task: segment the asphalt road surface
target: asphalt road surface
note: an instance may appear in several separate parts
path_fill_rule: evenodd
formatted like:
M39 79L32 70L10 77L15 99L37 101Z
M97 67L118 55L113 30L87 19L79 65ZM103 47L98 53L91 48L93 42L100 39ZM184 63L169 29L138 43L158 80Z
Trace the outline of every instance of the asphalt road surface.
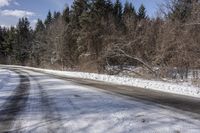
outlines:
M12 73L5 85L1 86L0 91L0 133L69 133L75 133L79 132L88 133L101 133L105 132L122 133L132 133L136 132L153 133L165 133L200 132L200 99L182 96L174 95L157 91L152 91L139 88L115 85L102 82L72 78L67 78L19 68L8 68Z

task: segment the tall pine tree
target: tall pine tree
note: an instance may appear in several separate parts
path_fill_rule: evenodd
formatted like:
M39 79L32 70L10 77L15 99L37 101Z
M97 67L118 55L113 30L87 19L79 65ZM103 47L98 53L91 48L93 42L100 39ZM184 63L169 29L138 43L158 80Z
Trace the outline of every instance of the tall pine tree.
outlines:
M45 30L45 25L44 25L42 20L38 19L37 24L36 22L35 32L41 32Z
M72 23L71 21L72 26L79 29L80 28L79 17L84 13L88 11L89 7L88 2L90 1L88 0L74 0L73 4L72 5Z
M128 17L133 17L131 16L135 17L136 16L136 12L134 6L133 7L132 3L129 3L127 0L124 7L123 16Z
M116 2L114 4L114 11L113 11L116 21L117 24L120 24L122 19L122 5L120 1L121 0L116 0Z
M46 19L45 20L44 25L45 23L46 28L48 28L51 23L52 23L53 19L51 11L49 11Z
M53 18L54 22L55 21L61 16L61 13L56 11L54 11Z
M195 0L173 0L173 4L174 3L171 8L172 9L170 13L169 12L169 17L173 20L177 20L183 22L184 22L190 17L193 5L193 2L195 2Z
M67 25L70 21L70 10L68 6L67 5L64 9L62 14L62 18Z
M144 5L142 4L139 9L138 14L139 15L137 15L139 20L146 19L147 17L146 13L146 9Z
M30 23L27 18L23 18L19 19L19 21L17 25L17 42L15 48L15 53L16 57L20 64L25 65L26 62L27 64L28 58L29 60L32 44L33 39L32 37L32 33L30 25Z

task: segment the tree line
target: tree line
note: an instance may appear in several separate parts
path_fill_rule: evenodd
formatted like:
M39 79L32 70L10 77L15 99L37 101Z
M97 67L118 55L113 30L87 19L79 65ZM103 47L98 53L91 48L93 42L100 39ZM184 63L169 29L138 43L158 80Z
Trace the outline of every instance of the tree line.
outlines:
M0 62L6 64L12 64L27 65L37 67L64 69L70 69L103 73L107 72L107 66L118 66L118 72L126 68L126 66L140 66L146 69L155 76L166 76L165 72L169 68L178 68L186 77L188 69L199 69L200 65L200 6L199 0L172 0L164 5L160 11L161 15L153 18L148 17L144 4L137 10L131 2L127 1L124 5L118 0L111 2L111 0L74 0L71 7L66 6L62 12L48 12L46 19L43 21L39 19L34 30L31 28L30 23L27 18L20 18L16 27L5 28L0 26ZM154 70L155 66L159 68L159 71Z

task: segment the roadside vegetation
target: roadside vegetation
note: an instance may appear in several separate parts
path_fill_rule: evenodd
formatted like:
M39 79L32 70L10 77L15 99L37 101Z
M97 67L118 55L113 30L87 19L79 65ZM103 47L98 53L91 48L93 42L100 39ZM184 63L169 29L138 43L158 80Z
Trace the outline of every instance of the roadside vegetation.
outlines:
M73 70L113 74L118 74L125 72L134 76L155 78L188 79L189 76L195 79L199 79L200 59L200 4L199 0L173 0L161 6L157 16L152 18L147 16L145 7L142 4L137 11L133 4L127 1L124 5L118 0L113 3L109 0L75 0L71 7L65 6L64 12L53 12L49 11L45 21L39 19L34 29L31 28L27 18L21 18L16 27L5 28L0 26L0 63L7 64L12 64L25 65L37 67L58 69L63 70Z

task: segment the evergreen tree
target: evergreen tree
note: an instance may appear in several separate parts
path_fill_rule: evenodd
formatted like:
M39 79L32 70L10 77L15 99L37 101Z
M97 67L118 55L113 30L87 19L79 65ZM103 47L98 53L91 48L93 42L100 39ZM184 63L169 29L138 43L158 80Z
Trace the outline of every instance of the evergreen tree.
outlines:
M58 19L61 15L61 13L59 12L54 11L53 19L54 21Z
M146 13L146 9L143 4L142 4L139 9L138 14L138 19L140 20L148 18L147 17Z
M6 57L10 55L12 55L13 46L15 45L16 41L16 33L15 35L16 29L13 27L11 27L11 28L7 30L6 36L4 36L4 42L2 43L4 47L4 54Z
M5 55L6 51L5 53L6 48L5 43L5 38L6 40L8 33L8 31L5 27L1 28L0 26L0 55L4 57L5 59L6 53Z
M37 23L36 24L35 32L40 32L45 30L45 26L42 21L43 20L38 19Z
M63 9L62 17L64 21L64 22L68 24L70 21L70 10L68 6L66 6L64 10Z
M87 11L89 8L88 2L90 1L86 0L76 0L73 2L72 9L72 23L71 21L72 26L76 28L80 28L79 17L86 12L87 12Z
M72 11L74 15L79 16L84 12L87 11L88 7L88 0L74 0L72 7Z
M1 26L0 27L0 46L2 44L3 40L3 30Z
M124 7L123 16L129 17L134 16L135 17L136 16L136 12L134 7L131 2L130 4L127 0Z
M109 18L108 17L112 15L113 15L113 5L111 1L109 0L95 0L91 8L91 13L96 14L94 15L98 16L99 21L101 18L104 18L106 22Z
M46 28L51 24L53 19L52 16L51 11L49 11L46 19L45 20L44 25L45 23Z
M120 24L121 23L122 15L122 5L120 1L121 0L116 0L116 2L114 4L114 11L113 12L116 19L117 24Z
M106 8L108 13L113 13L113 2L112 4L111 0L106 0Z
M18 21L16 32L17 30L17 42L15 48L15 54L18 61L23 65L25 65L25 61L27 63L26 61L28 61L30 55L32 42L32 35L31 30L30 23L27 18L23 18L19 19L19 23Z
M173 1L174 5L172 5L172 10L169 14L169 17L173 20L178 20L182 22L185 22L191 14L193 2L195 2L195 0L194 1L190 0L175 0Z
M31 55L32 65L35 65L37 68L41 63L41 61L45 53L44 54L45 49L44 51L45 47L44 49L45 43L44 43L46 40L46 36L45 32L46 34L45 26L42 20L38 19L38 23L37 21L36 26L34 33L34 42L31 48Z

